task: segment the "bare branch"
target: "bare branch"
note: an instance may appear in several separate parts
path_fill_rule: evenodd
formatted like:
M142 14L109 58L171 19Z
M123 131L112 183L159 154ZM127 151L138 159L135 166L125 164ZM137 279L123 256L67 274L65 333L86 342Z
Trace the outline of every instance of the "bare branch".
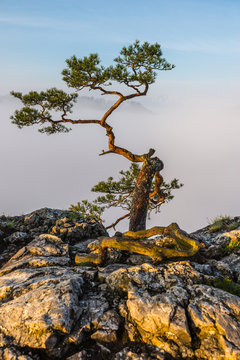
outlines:
M105 155L110 153L114 153L114 151L109 151L111 150L107 151L101 151L103 152L98 155L100 156Z
M65 119L63 120L53 121L56 123L65 123L80 124L88 124L93 123L100 124L100 121L98 120L80 120L82 119L76 120L69 119Z
M126 218L130 216L130 213L126 214L123 216L119 218L112 224L106 227L106 229L114 228L115 230L115 226L121 221Z

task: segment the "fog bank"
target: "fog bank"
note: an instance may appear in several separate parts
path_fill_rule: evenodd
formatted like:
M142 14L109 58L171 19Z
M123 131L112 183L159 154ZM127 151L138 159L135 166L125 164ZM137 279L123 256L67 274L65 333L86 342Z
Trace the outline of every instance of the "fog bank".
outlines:
M114 129L117 144L139 154L147 152L150 147L156 149L156 155L166 164L162 173L166 181L176 177L185 184L182 189L175 191L175 198L168 205L163 205L161 213L153 216L148 225L167 225L175 220L185 230L190 231L206 225L208 220L220 214L239 215L240 194L239 189L240 168L239 157L240 144L239 140L240 126L239 118L240 106L237 95L239 89L231 87L225 92L215 86L206 87L202 85L177 83L155 87L149 97L119 108L109 120ZM95 195L89 191L93 185L109 176L116 176L121 169L127 169L130 164L127 160L115 154L97 156L103 149L107 150L107 139L103 129L95 125L80 125L72 127L73 131L67 134L59 134L48 136L38 133L36 127L31 127L20 130L10 122L9 117L19 105L18 101L8 96L0 96L1 119L0 128L1 174L0 201L0 214L13 215L26 213L41 207L64 208L82 199L93 199ZM80 100L73 115L82 118L99 117L109 105L111 100L103 100L103 98L85 97ZM106 225L112 222L117 216L115 211L108 210ZM120 229L126 230L126 222Z

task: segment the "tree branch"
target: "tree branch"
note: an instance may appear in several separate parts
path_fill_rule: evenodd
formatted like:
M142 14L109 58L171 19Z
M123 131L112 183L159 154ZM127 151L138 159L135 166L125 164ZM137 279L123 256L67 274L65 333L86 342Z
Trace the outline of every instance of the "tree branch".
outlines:
M114 228L115 230L115 226L121 221L126 218L130 216L130 213L126 214L123 216L119 218L112 224L106 227L106 229Z
M122 94L120 97L111 107L104 115L101 120L101 126L105 127L105 125L107 118L111 115L113 111L117 109L122 102L126 100L124 96Z
M103 155L109 153L115 153L123 156L133 162L142 162L148 158L152 156L155 151L154 149L150 149L148 153L146 154L140 155L136 155L132 153L124 148L119 147L115 145L115 136L112 130L112 127L105 122L102 126L106 129L107 135L109 139L108 143L109 149L109 151L101 153L100 155Z
M51 123L55 123L55 124L59 123L63 123L80 124L88 124L93 123L100 124L100 121L98 120L80 120L82 119L76 120L69 119L55 120L51 120L53 119L49 120Z
M112 91L106 90L100 86L93 86L95 85L91 86L91 89L95 90L99 90L103 92L103 95L109 94L110 95L116 95L120 97L124 97L123 94L117 91Z

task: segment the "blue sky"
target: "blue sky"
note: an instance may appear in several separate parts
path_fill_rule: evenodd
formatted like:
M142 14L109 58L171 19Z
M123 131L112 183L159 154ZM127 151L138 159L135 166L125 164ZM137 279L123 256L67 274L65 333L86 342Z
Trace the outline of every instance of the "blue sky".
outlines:
M152 146L165 165L163 176L167 180L177 177L186 185L175 194L175 199L161 211L161 221L153 219L151 224L158 225L176 221L183 229L190 230L206 225L207 219L223 214L239 215L240 194L239 189L240 168L239 164L240 102L240 0L124 0L120 2L107 0L93 0L89 2L80 0L0 0L0 38L1 48L0 67L1 71L0 94L1 119L0 128L1 179L0 196L0 214L21 214L46 206L65 209L72 203L91 197L90 188L97 182L117 173L122 168L127 168L129 164L125 159L111 155L99 158L97 153L107 146L104 134L93 127L79 127L70 133L48 137L40 134L32 127L20 131L10 123L9 117L19 105L16 99L5 97L12 90L18 91L39 90L55 86L65 88L60 74L65 65L65 60L75 54L80 57L97 52L105 65L110 65L122 47L136 40L161 43L165 59L177 66L173 71L161 72L146 98L141 98L140 102L153 112L143 113L119 112L111 118L118 145L123 146L136 153L145 153ZM87 117L97 107L85 106L83 115Z
M44 0L40 1L32 0L0 0L0 11L1 67L3 71L1 92L15 84L41 83L47 86L60 80L59 74L64 67L64 60L74 54L80 57L91 52L98 52L104 63L109 64L123 46L137 39L142 41L157 42L162 44L164 55L169 61L176 64L176 71L166 76L170 80L201 80L218 81L220 73L222 79L234 81L239 74L240 46L240 2L236 0L175 0L171 1L151 0L136 0L116 2L108 0L86 2L81 0Z

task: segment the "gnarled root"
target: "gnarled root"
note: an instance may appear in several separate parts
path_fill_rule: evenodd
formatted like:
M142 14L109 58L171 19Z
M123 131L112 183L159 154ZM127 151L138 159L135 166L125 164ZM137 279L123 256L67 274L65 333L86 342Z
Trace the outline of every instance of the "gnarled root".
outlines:
M136 232L129 231L123 234L123 237L104 237L99 239L99 246L97 251L98 252L81 256L76 254L75 263L79 265L87 265L92 264L99 265L104 261L106 253L105 249L110 248L127 251L149 256L155 261L160 261L167 258L190 257L196 254L197 252L203 245L191 238L185 232L180 229L176 223L172 223L167 227L154 227L150 229ZM166 248L153 244L147 244L147 243L136 239L148 238L154 235L165 235L175 239L179 245L180 249L174 249Z

